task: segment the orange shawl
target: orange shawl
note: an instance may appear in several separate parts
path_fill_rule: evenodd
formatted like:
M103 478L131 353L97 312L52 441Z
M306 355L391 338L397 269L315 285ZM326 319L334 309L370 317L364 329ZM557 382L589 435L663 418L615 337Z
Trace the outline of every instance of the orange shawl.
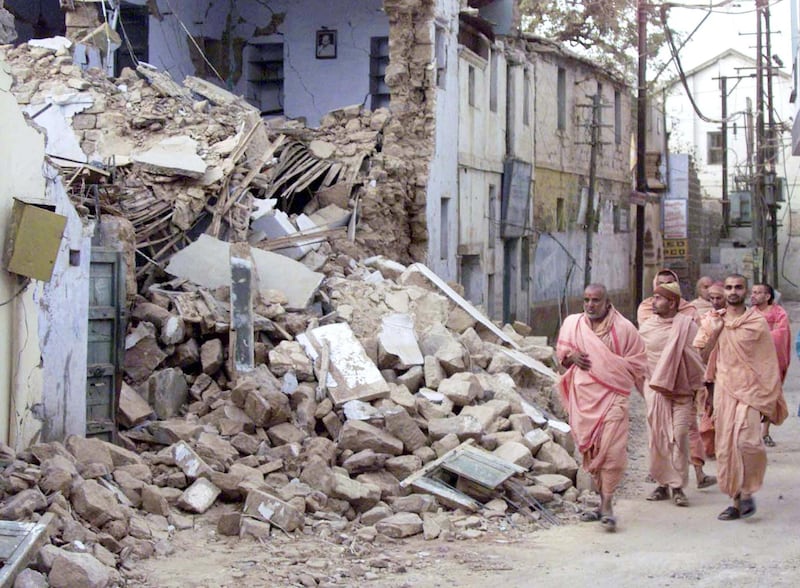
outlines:
M679 314L673 318L666 319L656 316L645 322L639 330L647 348L648 354L654 360L648 362L650 367L649 386L655 391L669 396L691 395L703 385L705 367L699 353L691 344L697 332L697 328L693 320L686 316Z
M556 351L559 362L576 350L587 353L592 363L591 370L584 371L573 364L561 378L558 384L563 404L569 415L573 434L580 450L585 451L593 445L602 429L605 416L612 404L615 395L628 396L632 388L636 387L641 392L646 366L646 358L644 344L635 327L612 307L603 325L602 339L592 328L591 322L583 313L571 315L566 318L560 331Z
M776 349L781 378L781 382L785 381L786 375L790 361L791 355L791 335L789 321L787 314L784 309L780 306L773 304L768 306L767 310L761 313L767 321Z
M740 317L732 317L727 314L723 317L724 326L717 342L717 353L710 358L709 368L715 375L715 392L732 396L738 401L751 407L763 414L774 424L780 425L788 415L788 411L782 390L777 353L766 321L758 309L750 308ZM711 367L711 360L715 365Z

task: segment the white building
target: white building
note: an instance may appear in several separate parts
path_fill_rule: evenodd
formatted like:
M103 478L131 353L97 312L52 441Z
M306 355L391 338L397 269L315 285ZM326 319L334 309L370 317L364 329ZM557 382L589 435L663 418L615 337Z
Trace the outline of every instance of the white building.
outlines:
M737 245L746 246L747 251L721 251L719 258L710 260L721 278L726 271L747 271L754 261L758 273L760 250L765 241L752 231L752 179L756 173L756 132L757 125L756 60L734 49L729 49L685 73L686 85L702 117L695 111L681 81L676 79L668 86L665 106L671 151L694 155L706 205L717 206L722 210L723 186L723 167L727 165L727 191L730 204L730 220L729 237ZM794 111L790 101L793 80L776 66L770 68L773 100L772 120L777 139L775 171L779 188L776 192L780 207L778 211L778 265L779 283L773 285L785 294L800 295L800 266L792 259L800 249L797 238L800 219L791 221L800 215L791 211L800 200L793 198L800 182L799 159L793 158L790 133ZM726 135L722 131L723 100L727 114ZM764 124L768 132L770 125L770 112L765 107ZM764 101L769 76L764 74Z

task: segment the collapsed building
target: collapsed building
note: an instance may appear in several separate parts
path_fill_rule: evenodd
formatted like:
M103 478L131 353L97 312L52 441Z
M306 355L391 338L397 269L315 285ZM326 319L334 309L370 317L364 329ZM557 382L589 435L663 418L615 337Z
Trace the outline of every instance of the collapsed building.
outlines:
M118 30L89 2L65 6L65 35L2 48L8 72L0 74L4 134L19 140L2 148L4 212L40 210L64 219L44 276L21 279L6 272L0 285L9 305L0 314L12 363L0 420L8 443L1 518L25 519L48 511L55 551L37 567L67 566L77 540L109 569L154 553L162 526L192 527L183 513L203 514L215 504L237 505L220 518L220 532L264 538L274 529L305 529L324 517L398 537L452 527L437 509L471 512L498 497L534 521L557 522L549 508L568 516L589 491L552 394L552 349L528 325L537 303L533 282L540 234L569 247L541 249L541 263L562 269L583 245L573 226L589 203L581 168L589 151L563 158L581 128L569 116L577 99L561 70L586 63L527 38L511 38L513 2L386 0L335 7L326 2L148 2L146 6L120 5ZM596 239L599 252L626 248L624 170L617 141L594 216L599 232L610 229L613 239ZM543 162L534 166L537 117L550 110L562 137ZM562 292L541 287L539 314L549 320L574 294L578 275L570 270ZM533 198L536 174L544 174L549 192L579 192L580 200L564 199L549 220L550 206ZM487 460L504 474L499 479L469 479L458 461ZM629 133L627 92L613 89L621 138ZM625 290L629 275L623 262L610 289ZM554 96L535 89L547 76L556 78ZM298 24L309 11L319 14L321 25ZM113 52L124 38L148 41ZM90 505L106 505L101 516Z

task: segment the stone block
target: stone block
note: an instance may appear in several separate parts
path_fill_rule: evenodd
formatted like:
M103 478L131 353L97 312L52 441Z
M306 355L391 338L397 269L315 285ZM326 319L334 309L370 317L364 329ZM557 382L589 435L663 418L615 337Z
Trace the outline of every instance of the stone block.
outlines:
M167 419L179 415L182 407L188 400L188 385L182 371L176 368L167 368L152 374L148 381L148 389L154 411L159 419Z
M183 493L177 504L178 507L186 511L201 514L205 513L214 503L220 494L220 489L207 479L203 478L197 478Z
M93 480L85 480L73 489L70 500L75 512L95 527L100 528L110 521L123 521L127 519L126 514L113 493Z
M409 494L411 495L398 497L391 502L391 506L395 513L406 512L412 512L420 515L424 512L435 512L439 506L436 499L433 495L425 494Z
M389 433L371 424L361 421L347 421L342 428L338 442L340 449L350 449L357 452L366 449L370 449L377 453L387 453L393 455L399 455L403 453L403 442Z
M400 456L392 457L385 462L385 469L399 480L404 479L421 468L423 464L423 460L418 455L404 455ZM423 449L431 450L427 447Z
M112 457L107 445L101 440L94 438L86 438L75 435L69 435L65 441L65 446L75 458L78 464L85 466L96 463L104 465L109 471L113 471L114 465Z
M111 584L114 577L113 571L91 555L87 553L78 553L61 550L54 560L48 578L51 588L74 588L79 586L83 588L106 588Z
M288 422L284 422L270 427L267 431L268 436L273 446L284 445L290 443L302 443L308 436L307 432Z
M283 341L268 353L270 371L279 378L290 372L294 373L298 381L315 381L313 366L311 361L301 345L295 341Z
M542 429L534 429L524 435L524 442L534 456L537 456L539 450L545 443L552 442L552 438Z
M265 491L251 490L248 494L243 509L243 514L261 521L272 524L286 532L290 532L303 527L304 523L304 516L290 505L279 498Z
M542 445L536 455L537 460L546 461L554 465L557 473L574 480L578 469L578 464L566 450L555 442L551 441Z
M342 462L342 466L347 470L350 475L354 475L366 472L375 471L383 469L385 463L391 456L385 453L376 453L370 449L366 449L353 454Z
M145 421L153 415L153 410L147 401L143 398L131 387L127 383L123 382L121 386L117 415L118 422L122 427L131 428Z
M467 372L461 372L454 375L441 381L437 390L449 399L457 406L466 406L470 404L478 398L482 396L482 390L476 377Z
M49 588L49 585L45 576L39 572L30 568L26 568L21 571L14 580L13 588Z
M203 459L183 440L171 446L171 453L175 463L189 479L194 479L202 476L207 477L213 471Z
M141 489L141 509L146 512L162 516L168 516L170 512L169 504L159 487L151 485L144 485Z
M200 360L203 373L210 375L216 374L224 364L224 351L221 340L217 339L212 339L203 343L200 349Z
M422 366L413 366L404 373L397 377L397 383L406 387L411 394L415 394L422 385L425 376L424 371Z
M30 518L33 513L44 511L48 506L46 498L38 488L31 488L18 493L10 498L0 509L0 519L16 521Z
M574 486L571 479L565 476L558 474L540 474L533 477L536 484L541 485L546 487L555 493L561 493Z
M438 389L440 382L447 377L445 372L437 358L432 355L427 355L424 359L423 370L425 385L426 387L434 390Z
M529 449L521 443L510 441L499 446L492 453L500 458L524 468L528 468L533 465L534 459Z
M364 511L369 509L376 505L381 498L381 489L376 485L355 480L344 474L334 471L334 484L329 495L334 498L346 501L352 505L357 511Z
M407 512L392 515L378 522L375 526L379 532L389 537L397 539L416 535L422 532L423 528L423 522L418 514Z
M228 512L220 515L217 524L217 534L224 536L239 536L240 532L242 518L241 513L235 512Z
M412 452L421 447L427 444L427 437L416 423L405 410L395 410L384 415L384 421L387 431L403 442L405 452Z
M459 416L445 418L435 419L428 422L428 430L430 438L434 440L439 440L448 435L455 435L462 442L470 438L479 440L483 432L481 424L477 419L471 416Z

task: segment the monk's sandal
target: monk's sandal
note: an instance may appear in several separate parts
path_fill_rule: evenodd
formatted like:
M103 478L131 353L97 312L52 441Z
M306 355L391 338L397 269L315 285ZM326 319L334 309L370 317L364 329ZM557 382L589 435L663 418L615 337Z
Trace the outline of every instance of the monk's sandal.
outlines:
M681 507L689 507L689 501L687 496L683 492L681 488L676 488L672 490L672 499L675 505Z
M663 501L669 499L669 490L667 486L658 486L647 498L648 501Z

